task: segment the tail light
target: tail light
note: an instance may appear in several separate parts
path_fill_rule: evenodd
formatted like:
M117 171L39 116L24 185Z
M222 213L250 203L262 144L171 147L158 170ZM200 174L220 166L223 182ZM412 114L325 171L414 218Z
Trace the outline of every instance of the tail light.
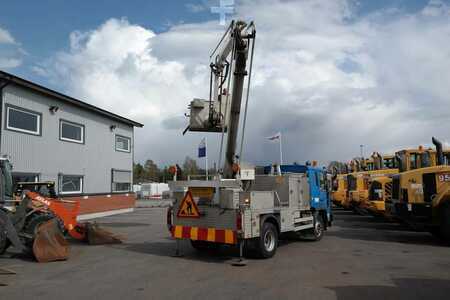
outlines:
M242 216L241 212L238 212L236 216L236 229L238 230L242 230Z

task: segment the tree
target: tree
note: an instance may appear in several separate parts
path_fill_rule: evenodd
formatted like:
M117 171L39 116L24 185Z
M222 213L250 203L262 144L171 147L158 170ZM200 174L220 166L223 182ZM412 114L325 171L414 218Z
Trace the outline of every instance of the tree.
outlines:
M187 175L197 175L199 172L199 168L198 168L196 160L188 156L187 155L183 164L183 171L187 177Z
M328 166L328 171L333 172L333 169L336 168L337 172L340 173L346 173L346 164L338 161L332 161Z
M144 165L145 174L144 179L148 181L158 181L159 179L159 175L160 171L158 167L153 161L154 160L147 160Z
M138 183L143 181L145 176L145 171L143 166L139 163L134 163L133 166L133 182Z
M159 182L163 182L165 183L170 180L172 180L173 176L173 175L169 173L169 167L165 166L161 171L160 169L159 178Z

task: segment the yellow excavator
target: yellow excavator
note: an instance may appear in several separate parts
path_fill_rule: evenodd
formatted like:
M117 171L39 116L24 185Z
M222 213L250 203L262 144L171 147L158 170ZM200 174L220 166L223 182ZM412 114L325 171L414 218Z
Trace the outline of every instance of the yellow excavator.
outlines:
M403 172L393 176L392 181L392 196L389 202L389 209L391 214L409 224L415 229L426 230L443 240L450 243L450 166L444 164L448 163L449 152L444 153L441 142L433 137L432 140L436 148L435 158L436 160L435 166L427 166ZM402 165L406 165L406 161L401 161Z

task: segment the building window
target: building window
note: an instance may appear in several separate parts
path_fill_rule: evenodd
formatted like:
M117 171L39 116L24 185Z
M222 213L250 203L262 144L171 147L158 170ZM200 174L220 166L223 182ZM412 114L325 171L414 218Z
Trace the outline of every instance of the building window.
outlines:
M62 194L81 194L83 190L83 176L77 175L60 175L59 190Z
M112 192L127 192L131 191L132 172L131 171L123 170L117 170L113 169L112 172Z
M21 108L13 106L7 105L6 108L6 128L10 130L31 134L36 135L41 135L41 114L36 112Z
M115 140L115 149L118 151L126 152L130 152L131 146L130 148L131 140L131 139L127 137L118 135L116 135Z
M60 120L60 138L61 140L66 141L83 144L84 142L84 125L79 124L63 120Z

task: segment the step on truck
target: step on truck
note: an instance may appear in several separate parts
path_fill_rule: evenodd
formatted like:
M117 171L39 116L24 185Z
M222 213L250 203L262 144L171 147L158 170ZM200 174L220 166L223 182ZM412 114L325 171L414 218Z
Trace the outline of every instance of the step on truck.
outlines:
M169 184L174 198L174 203L169 212L168 219L169 229L173 237L177 239L190 239L192 246L199 250L214 248L221 244L237 245L262 258L268 258L273 256L277 249L279 237L283 234L287 234L309 239L320 240L332 220L330 199L326 184L326 175L323 169L304 165L284 165L276 171L267 171L262 175L255 175L255 169L241 169L241 178L235 180L219 179L207 181L174 181Z

